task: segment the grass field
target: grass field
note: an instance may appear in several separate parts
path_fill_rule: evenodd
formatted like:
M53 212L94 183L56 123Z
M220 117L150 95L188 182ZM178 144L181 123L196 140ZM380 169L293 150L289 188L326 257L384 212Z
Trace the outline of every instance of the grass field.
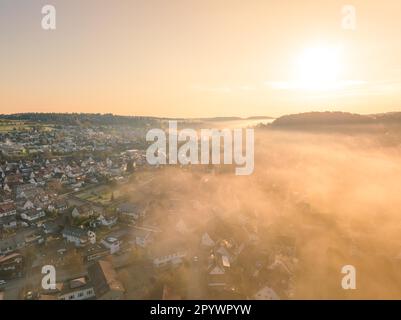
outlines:
M53 126L50 124L44 124L31 122L12 120L0 120L0 133L5 133L10 132L15 130L18 131L29 130L33 128L34 127L38 128L41 130L48 131L53 130Z
M106 206L110 204L112 199L116 200L120 197L120 193L118 190L114 190L114 191L110 188L106 186L101 186L88 190L86 190L76 195L79 198L83 200L89 201L93 203L102 205Z

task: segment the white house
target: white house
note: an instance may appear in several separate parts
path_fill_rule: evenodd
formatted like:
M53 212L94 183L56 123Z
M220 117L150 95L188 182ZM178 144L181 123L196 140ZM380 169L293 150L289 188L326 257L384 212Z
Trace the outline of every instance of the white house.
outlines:
M88 237L88 233L86 230L76 227L65 227L62 233L63 238L67 239L66 240L66 241L71 242L75 244L75 246L80 247L85 246L89 241Z
M22 208L24 210L29 210L34 208L34 204L29 200L27 200Z
M65 283L61 283L57 284L57 288L59 291L58 296L58 300L83 300L90 299L95 297L95 293L92 283L88 282L86 278L82 277L68 281Z
M102 245L110 250L110 254L113 254L119 251L120 251L120 241L117 239L113 237L106 237L105 239L101 240L101 243Z
M20 214L21 218L22 219L29 222L34 222L45 216L45 212L40 208L31 208L33 209L26 210Z
M117 216L106 216L100 215L98 218L102 226L110 227L114 226L117 222Z
M173 253L156 257L153 261L154 266L157 267L161 267L169 265L173 265L173 266L181 264L186 256L186 252L175 252Z

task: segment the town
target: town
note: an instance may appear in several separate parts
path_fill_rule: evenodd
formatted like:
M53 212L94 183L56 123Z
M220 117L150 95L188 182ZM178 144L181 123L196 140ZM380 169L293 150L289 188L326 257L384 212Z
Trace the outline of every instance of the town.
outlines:
M239 175L248 175L252 173L254 169L253 159L254 161L254 137L252 129L246 129L245 156L243 156L242 129L234 129L233 133L227 129L223 130L213 129L200 129L200 138L195 130L189 128L177 131L177 121L169 121L168 132L168 140L164 131L160 129L155 129L149 130L146 136L147 141L151 141L158 140L148 147L146 154L146 159L149 164L167 164L167 140L169 141L168 146L169 164L177 164L177 160L181 165L192 164L220 164L221 158L221 138L223 138L224 152L223 163L232 165L233 161L238 165L244 165L244 168L236 168L235 172ZM178 142L186 142L181 145L178 150ZM212 154L210 160L210 149ZM210 140L212 145L210 147Z
M134 125L114 124L115 118L109 115L107 124L102 122L106 116L78 116L72 121L71 116L51 115L46 121L36 114L1 120L0 125L0 298L8 299L73 300L96 299L204 299L209 298L250 299L285 299L294 296L294 277L298 262L295 239L288 234L271 238L253 215L238 214L235 219L225 216L225 211L202 199L210 196L212 183L225 171L224 166L177 166L168 168L149 165L146 161L146 132L156 119L142 119ZM53 265L57 273L55 289L42 289L42 266ZM197 178L195 194L187 180Z

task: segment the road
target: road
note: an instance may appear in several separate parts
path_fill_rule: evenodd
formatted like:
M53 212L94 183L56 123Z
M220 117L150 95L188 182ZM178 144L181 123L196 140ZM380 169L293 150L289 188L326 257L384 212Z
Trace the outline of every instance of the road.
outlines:
M205 292L205 285L203 268L204 262L200 256L196 256L198 257L198 261L194 261L193 257L190 263L190 271L187 290L188 300L199 300L204 299L206 295Z

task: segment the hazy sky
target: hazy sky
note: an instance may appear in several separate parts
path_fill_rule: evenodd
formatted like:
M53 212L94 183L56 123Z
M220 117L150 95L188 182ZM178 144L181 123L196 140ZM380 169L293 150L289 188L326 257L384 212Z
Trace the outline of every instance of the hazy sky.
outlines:
M278 115L315 110L339 110L364 113L396 111L401 108L401 0L355 0L351 2L332 0L60 0L0 0L0 113L29 112L92 112L137 115L176 116L227 116ZM47 32L41 28L41 8L47 4L55 5L57 12L57 30ZM349 3L356 8L356 30L346 30L341 27L342 17L341 8Z

